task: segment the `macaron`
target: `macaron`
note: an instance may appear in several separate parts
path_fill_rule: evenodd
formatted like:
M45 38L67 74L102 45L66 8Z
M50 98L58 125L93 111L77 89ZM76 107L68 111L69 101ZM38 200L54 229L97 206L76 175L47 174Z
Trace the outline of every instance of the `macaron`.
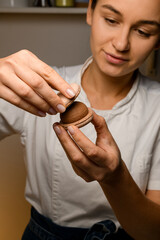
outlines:
M64 104L66 107L66 111L60 114L60 123L66 130L68 126L73 125L74 125L80 128L81 127L85 126L87 124L91 121L93 117L93 113L91 109L87 107L84 103L77 101L73 101L76 99L80 92L80 87L78 84L74 83L72 83L71 86L74 90L75 91L75 95L74 98L70 99L66 98L65 96L60 93L58 93L58 95L62 100Z
M92 120L93 116L92 110L85 105L84 103L76 101L74 101L66 110L65 112L60 114L60 120L61 118L60 124L65 128L66 128L71 125L74 125L80 128L81 127L85 126L87 124Z

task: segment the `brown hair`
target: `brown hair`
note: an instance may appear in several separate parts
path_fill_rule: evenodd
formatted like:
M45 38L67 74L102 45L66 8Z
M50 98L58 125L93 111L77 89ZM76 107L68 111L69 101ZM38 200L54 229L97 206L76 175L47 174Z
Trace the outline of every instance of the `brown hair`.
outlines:
M98 0L92 0L91 7L94 11L97 1Z

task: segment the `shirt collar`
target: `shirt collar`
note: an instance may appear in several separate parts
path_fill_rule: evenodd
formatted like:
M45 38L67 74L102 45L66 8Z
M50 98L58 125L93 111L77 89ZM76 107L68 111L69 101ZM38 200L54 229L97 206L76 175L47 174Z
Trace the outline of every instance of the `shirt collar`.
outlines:
M117 110L127 105L127 103L129 103L133 98L137 91L139 83L140 77L140 73L137 69L136 77L131 89L130 90L127 95L126 97L121 100L116 104L114 106L112 109L113 110L107 110L109 113L109 111L113 111L117 109ZM81 80L83 75L85 71L91 63L93 59L92 55L91 57L88 58L85 62L81 69L79 81L80 86L81 84ZM86 94L83 89L81 85L81 96L83 96L88 104L89 107L90 105L90 104L87 98ZM105 110L96 110L97 113L97 111L102 112L107 111Z

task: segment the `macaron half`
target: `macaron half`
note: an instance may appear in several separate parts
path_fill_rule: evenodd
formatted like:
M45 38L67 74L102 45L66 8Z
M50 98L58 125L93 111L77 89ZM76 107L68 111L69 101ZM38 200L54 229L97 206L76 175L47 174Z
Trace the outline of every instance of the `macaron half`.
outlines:
M65 106L66 106L66 110L65 112L60 114L60 123L66 130L68 126L73 125L74 125L80 128L81 127L85 126L87 124L91 121L93 117L93 113L91 109L87 107L84 103L77 101L73 101L76 99L80 92L80 87L78 84L74 83L72 83L71 86L74 90L76 94L75 94L74 98L70 99L66 98L65 96L60 93L58 93L58 95L62 100Z

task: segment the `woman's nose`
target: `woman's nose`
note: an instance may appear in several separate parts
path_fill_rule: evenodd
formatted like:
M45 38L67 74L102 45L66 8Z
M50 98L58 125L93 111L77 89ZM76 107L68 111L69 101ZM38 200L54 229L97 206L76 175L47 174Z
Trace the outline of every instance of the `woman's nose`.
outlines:
M130 48L130 39L129 41L130 36L129 31L125 31L121 30L114 38L112 43L115 49L120 52L125 52L129 50Z

